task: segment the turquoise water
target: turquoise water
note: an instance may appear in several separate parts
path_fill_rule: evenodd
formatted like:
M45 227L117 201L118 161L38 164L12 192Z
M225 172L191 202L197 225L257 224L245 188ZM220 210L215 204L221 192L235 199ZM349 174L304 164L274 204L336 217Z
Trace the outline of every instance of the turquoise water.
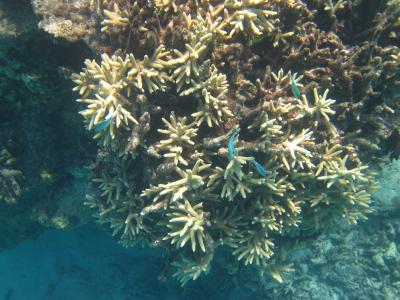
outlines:
M85 226L76 230L61 232L53 230L49 230L40 235L37 239L24 241L12 249L2 251L0 255L0 283L1 299L116 299L166 299L167 293L173 295L173 291L167 292L175 287L159 282L153 275L157 273L161 259L157 251L151 251L140 249L128 250L121 247L104 232L93 226ZM184 298L180 295L176 295L175 299Z
M182 290L175 280L161 281L157 278L162 269L163 259L160 251L156 249L145 249L138 247L127 249L122 247L106 232L93 225L87 225L75 230L65 231L47 230L35 239L26 240L11 249L3 250L0 254L0 299L5 300L67 300L71 299L86 300L135 300L210 299L256 299L256 293L248 288L242 287L220 272L218 263L214 266L215 270L211 275L212 281L201 279Z
M381 216L371 217L370 221L352 229L348 228L308 241L299 248L292 258L297 270L288 277L283 284L277 285L268 278L263 281L257 280L253 273L244 271L242 275L228 276L224 271L222 260L217 259L209 275L187 285L182 289L175 280L161 281L157 278L162 269L163 260L161 252L156 249L144 249L140 247L125 249L115 242L108 233L94 225L86 225L72 231L47 230L35 239L28 239L11 248L0 252L0 300L67 300L71 299L84 300L115 300L158 299L162 300L207 299L217 300L222 299L246 300L259 299L397 299L396 286L392 282L396 276L396 267L398 263L398 253L391 246L398 244L399 211L390 213L381 212Z

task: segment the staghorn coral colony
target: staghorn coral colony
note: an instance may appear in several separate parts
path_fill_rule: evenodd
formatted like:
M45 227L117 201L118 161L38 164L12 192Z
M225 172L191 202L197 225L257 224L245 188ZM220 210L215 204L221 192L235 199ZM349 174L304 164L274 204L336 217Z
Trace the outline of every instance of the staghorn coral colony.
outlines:
M376 162L384 161L388 154L397 155L398 116L399 50L400 4L398 0L383 1L281 0L209 1L157 0L153 1L91 0L59 1L33 0L35 11L43 16L42 27L51 33L72 41L82 39L100 56L86 62L82 71L72 76L84 107L81 113L87 127L98 142L98 156L92 167L92 192L87 195L87 204L92 207L99 222L108 224L124 246L143 244L153 247L162 246L168 253L163 277L172 273L183 285L210 270L215 249L221 248L226 256L235 258L236 264L254 265L280 282L290 267L285 261L287 251L301 236L321 231L338 222L356 223L367 218L370 209L370 195L376 188L373 171L366 158Z

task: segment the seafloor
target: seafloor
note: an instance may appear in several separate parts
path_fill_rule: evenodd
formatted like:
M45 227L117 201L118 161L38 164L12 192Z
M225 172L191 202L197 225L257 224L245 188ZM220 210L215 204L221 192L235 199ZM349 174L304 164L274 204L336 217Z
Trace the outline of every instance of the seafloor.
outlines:
M343 224L325 232L312 234L297 243L287 259L293 272L285 272L282 283L278 283L268 274L258 275L255 267L240 267L234 275L227 274L227 263L224 255L217 250L209 273L182 287L173 277L163 278L164 256L162 249L136 246L124 249L106 227L93 222L91 210L83 204L89 179L88 162L96 158L96 145L77 114L81 107L73 100L77 97L72 91L73 85L70 79L70 70L80 70L86 57L91 57L91 52L83 42L70 42L55 38L37 27L40 18L34 14L29 1L19 0L0 0L0 152L1 164L5 161L12 166L16 157L16 173L21 189L18 203L7 203L0 199L0 300L115 300L158 299L166 300L193 299L228 300L267 299L400 299L400 160L392 159L391 152L385 162L376 162L379 188L372 196L372 212L365 221L361 221L356 225Z

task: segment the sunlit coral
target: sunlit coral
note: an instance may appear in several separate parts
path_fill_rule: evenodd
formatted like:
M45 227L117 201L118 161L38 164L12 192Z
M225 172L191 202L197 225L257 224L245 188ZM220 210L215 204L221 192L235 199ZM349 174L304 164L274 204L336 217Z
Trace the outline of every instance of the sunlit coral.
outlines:
M226 254L245 264L255 264L262 272L267 271L278 281L282 281L282 272L289 269L279 254L287 245L281 241L297 239L310 232L315 233L343 219L353 224L365 219L371 211L370 198L375 186L373 175L368 164L360 159L363 144L359 137L365 132L374 132L378 141L388 134L388 130L367 128L361 116L367 112L378 129L383 122L373 114L395 114L396 103L383 96L386 87L376 73L383 74L390 88L394 89L398 80L398 52L395 46L385 47L365 40L358 46L346 46L341 38L349 34L351 27L341 27L340 13L350 4L346 1L311 1L307 5L302 1L265 0L228 1L155 1L154 6L138 2L125 4L115 1L106 1L102 14L103 33L109 35L114 54L102 54L99 60L87 60L82 72L72 77L86 107L82 112L88 128L100 139L97 163L92 167L93 189L86 201L97 213L98 221L110 224L114 234L119 234L124 245L128 246L140 242L153 246L163 246L173 257L168 263L175 268L175 277L183 284L209 271L214 251L220 245ZM378 41L378 37L364 30L368 39ZM351 134L353 124L359 129Z

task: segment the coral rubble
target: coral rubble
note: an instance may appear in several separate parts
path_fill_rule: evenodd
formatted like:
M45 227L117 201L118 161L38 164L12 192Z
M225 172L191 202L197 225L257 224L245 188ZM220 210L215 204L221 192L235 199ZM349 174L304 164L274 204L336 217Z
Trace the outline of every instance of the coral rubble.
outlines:
M346 226L337 228L335 233L324 234L314 240L301 242L296 246L296 250L290 253L294 271L287 275L284 282L279 285L265 278L262 287L261 295L267 295L272 299L331 299L335 298L358 299L375 299L379 298L396 299L399 292L399 274L398 270L400 262L396 244L399 227L398 212L397 207L397 216L395 211L380 217L372 216L368 222L349 230Z

